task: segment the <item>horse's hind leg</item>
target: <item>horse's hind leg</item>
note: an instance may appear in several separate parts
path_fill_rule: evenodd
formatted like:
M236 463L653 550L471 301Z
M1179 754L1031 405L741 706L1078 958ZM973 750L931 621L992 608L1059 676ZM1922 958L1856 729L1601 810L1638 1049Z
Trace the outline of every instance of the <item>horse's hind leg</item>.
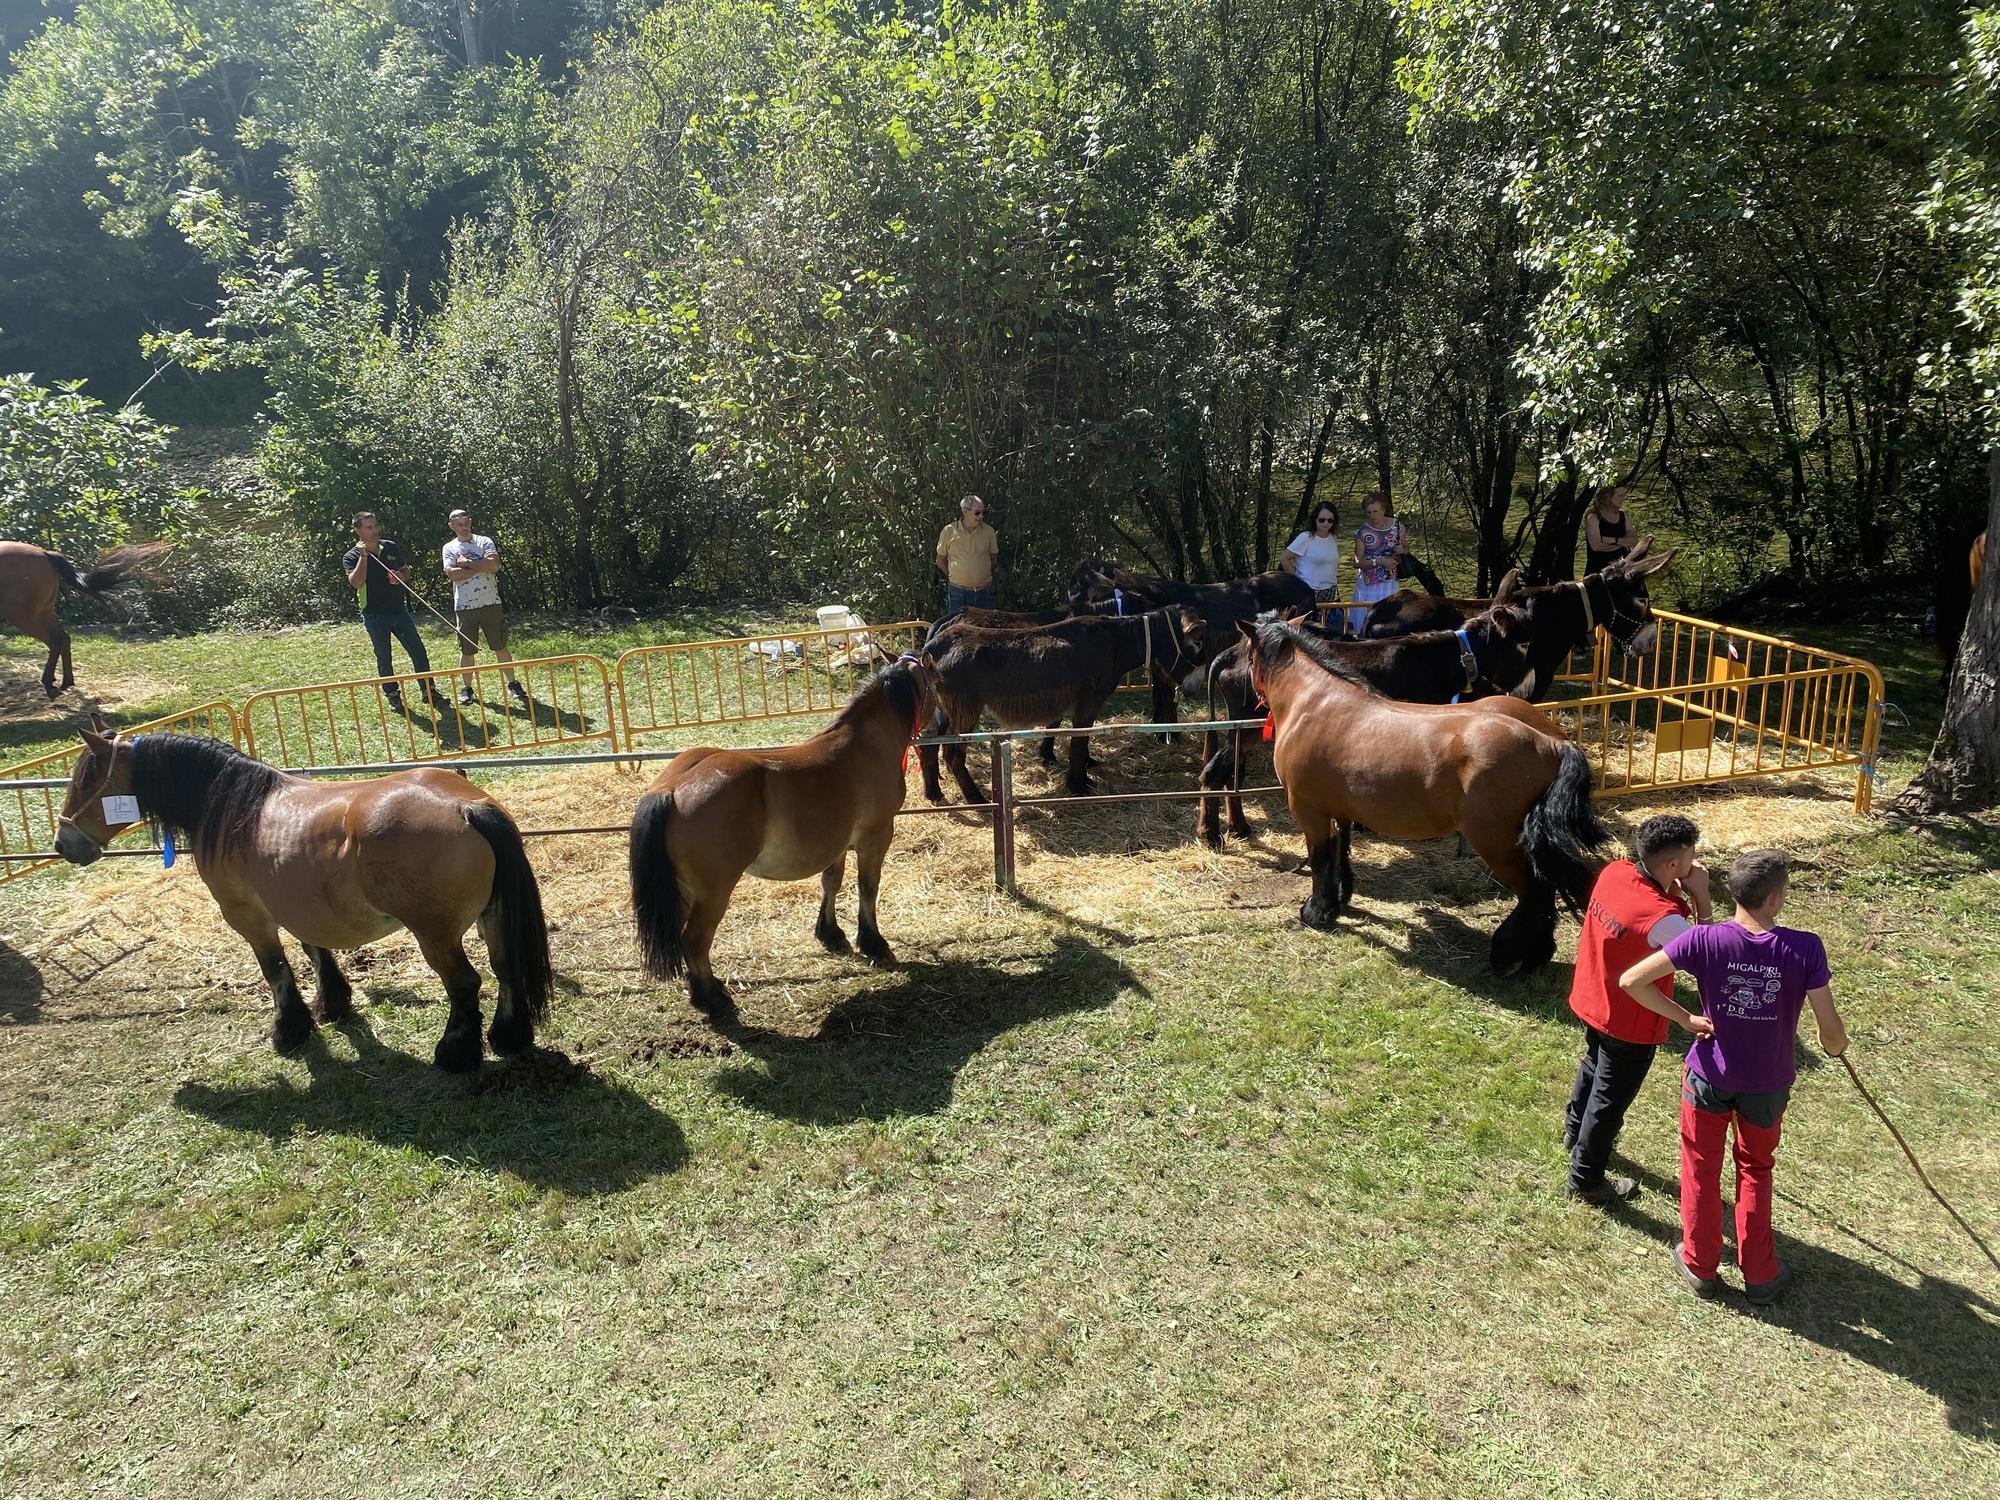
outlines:
M1489 948L1489 961L1497 973L1508 975L1526 973L1552 960L1555 950L1556 909L1554 892L1536 880L1515 834L1495 820L1465 830L1465 836L1495 876L1518 897L1517 903L1494 931Z
M1248 839L1253 834L1246 818L1240 793L1242 763L1247 751L1257 743L1257 731L1239 729L1230 732L1235 738L1234 758L1229 778L1230 794L1227 799L1227 826L1230 833L1238 837Z
M880 830L867 833L856 845L857 879L859 894L858 947L864 956L881 966L895 963L894 952L882 937L877 924L876 908L881 872L894 832L892 821L885 823Z
M1203 763L1198 780L1200 789L1205 792L1212 789L1219 792L1225 787L1224 752L1220 745L1220 737L1215 730L1204 731L1202 738ZM1222 842L1221 811L1222 797L1203 796L1198 803L1197 833L1199 839L1210 849L1220 849Z
M1338 870L1337 874L1340 908L1344 911L1351 903L1354 891L1354 876L1350 858L1353 824L1350 820L1337 823L1338 845Z
M48 653L41 679L46 694L51 700L74 681L69 662L69 638L57 624L48 638ZM57 687L56 673L59 663L64 667L64 687Z
M850 952L850 945L836 918L835 902L843 881L846 855L844 851L839 859L821 873L822 899L814 932L816 938L830 953L843 954Z
M717 896L705 893L688 902L683 928L683 945L691 1003L714 1021L725 1023L733 1022L737 1015L734 996L715 976L711 965L710 952L714 936L728 904L729 890Z
M460 934L443 941L420 941L424 957L445 984L450 1009L444 1031L433 1053L436 1067L449 1072L476 1072L483 1059L483 1043L481 1035L480 976L465 954Z
M306 951L314 967L317 994L311 1013L321 1024L342 1022L352 1015L352 987L328 948L306 945Z
M524 1051L533 1046L534 1022L521 999L503 976L500 955L506 951L507 938L502 928L498 907L490 903L477 918L479 931L495 973L497 994L488 1039L496 1055L507 1056Z

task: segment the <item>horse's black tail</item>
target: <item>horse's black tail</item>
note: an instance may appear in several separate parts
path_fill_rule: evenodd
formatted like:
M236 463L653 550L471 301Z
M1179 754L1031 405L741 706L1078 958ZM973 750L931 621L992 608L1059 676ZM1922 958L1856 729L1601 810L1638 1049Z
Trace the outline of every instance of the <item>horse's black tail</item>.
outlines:
M1520 841L1528 856L1533 877L1559 894L1573 913L1581 914L1600 865L1591 854L1610 838L1591 806L1592 773L1585 753L1573 743L1562 746L1557 776L1530 808L1524 820Z
M526 856L521 833L511 816L497 803L486 801L470 805L466 813L467 823L490 844L496 864L487 910L495 916L493 928L502 938L496 950L489 944L489 954L496 976L523 1007L532 1023L545 1021L553 982L547 930L537 879Z
M632 900L639 947L648 972L663 980L681 977L685 967L682 933L683 922L677 876L665 838L673 810L672 795L648 794L638 804L630 829L629 862Z
M68 557L56 552L45 550L45 555L61 580L90 594L101 594L119 585L133 570L156 560L172 550L172 543L148 543L123 546L105 553L94 567L80 574Z

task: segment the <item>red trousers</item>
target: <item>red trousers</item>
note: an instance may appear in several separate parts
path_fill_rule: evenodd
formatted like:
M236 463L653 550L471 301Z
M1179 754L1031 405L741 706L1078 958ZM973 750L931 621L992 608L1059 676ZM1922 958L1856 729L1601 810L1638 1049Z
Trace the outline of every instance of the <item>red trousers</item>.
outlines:
M1722 1241L1721 1181L1724 1145L1733 1119L1735 1130L1737 1260L1746 1284L1762 1284L1774 1280L1779 1272L1772 1227L1773 1166L1782 1127L1782 1116L1770 1128L1754 1125L1737 1112L1718 1113L1700 1108L1684 1095L1681 1110L1681 1144L1680 1199L1683 1233L1682 1258L1691 1272L1705 1279L1716 1276Z

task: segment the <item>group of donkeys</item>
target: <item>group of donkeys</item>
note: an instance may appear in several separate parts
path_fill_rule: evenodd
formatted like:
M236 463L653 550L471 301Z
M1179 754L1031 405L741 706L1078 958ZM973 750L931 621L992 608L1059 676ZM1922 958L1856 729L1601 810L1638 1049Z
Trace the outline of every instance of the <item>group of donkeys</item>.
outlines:
M1206 700L1210 721L1259 720L1264 712L1242 627L1261 619L1288 618L1323 642L1332 655L1387 698L1440 704L1499 693L1540 701L1573 651L1589 648L1600 624L1627 653L1647 649L1653 634L1646 579L1668 563L1672 553L1651 556L1649 538L1618 563L1584 581L1525 588L1511 571L1491 599L1446 598L1429 568L1411 566L1427 592L1398 592L1372 606L1359 639L1338 630L1345 611L1333 611L1331 627L1316 623L1313 590L1292 574L1273 572L1226 582L1191 584L1092 558L1077 565L1062 607L1034 612L968 609L934 626L921 653L937 675L933 736L970 734L987 712L1009 729L1093 725L1111 693L1135 672L1151 678L1153 723L1176 723L1178 694ZM1226 803L1228 832L1248 836L1238 790L1246 757L1259 741L1257 728L1204 732L1200 788L1199 836L1211 847L1221 846ZM943 803L940 760L969 804L989 800L968 773L964 745L919 745L925 796ZM1070 737L1066 789L1076 796L1090 792L1088 737ZM1056 760L1053 738L1039 746L1044 764Z

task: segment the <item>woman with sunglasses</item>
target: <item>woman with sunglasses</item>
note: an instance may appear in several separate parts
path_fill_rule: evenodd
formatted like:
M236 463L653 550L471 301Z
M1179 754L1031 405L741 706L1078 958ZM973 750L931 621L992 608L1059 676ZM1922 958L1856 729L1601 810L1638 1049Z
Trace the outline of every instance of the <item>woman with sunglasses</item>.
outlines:
M1314 508L1306 531L1301 532L1289 543L1281 560L1284 570L1295 575L1314 590L1316 601L1323 603L1338 598L1338 574L1339 546L1337 537L1338 511L1331 503L1322 502Z

